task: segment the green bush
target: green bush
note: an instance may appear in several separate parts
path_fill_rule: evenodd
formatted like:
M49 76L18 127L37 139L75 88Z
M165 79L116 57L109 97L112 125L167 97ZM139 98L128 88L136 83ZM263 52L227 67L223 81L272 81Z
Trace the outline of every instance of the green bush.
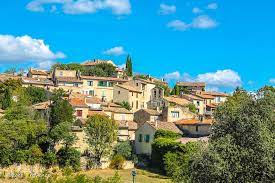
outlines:
M123 169L124 164L125 162L125 158L121 155L116 155L114 156L113 156L112 160L111 158L110 168L115 169Z
M48 152L47 152L43 155L42 164L46 166L48 168L56 164L57 162L57 158L55 153L51 151L50 151Z
M163 171L165 171L164 168L164 164L163 159L165 154L169 152L185 152L185 146L179 142L177 142L173 139L169 138L156 138L152 144L152 153L151 158L152 162L151 162L153 167L157 168Z
M181 137L181 134L176 133L168 130L164 130L160 129L161 130L157 130L154 136L154 139L161 138L168 138L177 139Z
M70 166L76 171L80 169L80 161L81 153L77 150L74 148L68 147L64 148L63 146L57 153L57 158L59 166L62 167Z
M125 142L121 142L117 144L116 145L114 149L115 155L120 155L124 157L125 159L130 160L132 157L132 149L131 145L129 141L123 141Z
M41 163L43 155L43 153L39 146L37 145L33 145L30 149L26 151L26 157L27 157L26 161L28 164L33 165L37 163Z

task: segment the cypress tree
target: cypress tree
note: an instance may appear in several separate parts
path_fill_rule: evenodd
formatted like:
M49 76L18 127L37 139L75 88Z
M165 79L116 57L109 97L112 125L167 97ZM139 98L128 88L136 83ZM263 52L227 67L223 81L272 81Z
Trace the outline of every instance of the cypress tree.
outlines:
M129 76L133 76L132 65L132 61L130 55L127 56L126 65L126 75Z
M11 91L8 87L4 90L4 94L2 104L2 109L4 109L4 110L11 106L12 100L12 96Z

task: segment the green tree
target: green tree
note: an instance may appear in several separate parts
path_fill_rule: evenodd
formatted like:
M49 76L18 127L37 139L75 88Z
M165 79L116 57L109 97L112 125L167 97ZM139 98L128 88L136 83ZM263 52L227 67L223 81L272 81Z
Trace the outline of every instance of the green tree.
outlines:
M189 103L189 105L188 103L186 107L188 107L189 111L196 114L197 113L198 113L196 106L192 103Z
M117 104L124 108L130 111L131 109L132 111L132 108L130 104L128 103L130 102L124 101L120 103Z
M130 141L123 141L125 142L121 142L116 145L114 149L115 155L120 155L126 159L129 160L132 158L132 147L130 143Z
M2 101L2 109L4 109L4 110L11 106L12 102L12 96L10 88L6 87L8 88L5 88Z
M92 155L95 160L95 164L100 167L102 157L104 157L109 156L112 150L113 144L117 139L117 135L118 127L117 123L113 120L101 115L96 115L92 117L90 117L87 121L87 127L86 131L88 136L88 142Z
M116 73L116 67L113 65L109 63L101 63L99 64L98 64L91 68L89 68L83 71L83 75L93 76L102 77L113 77Z
M27 87L25 91L29 98L32 104L34 104L47 101L48 99L48 94L46 90L42 88L34 87Z
M165 130L159 129L161 130L157 130L154 136L154 139L161 138L166 138L177 139L181 137L183 135L173 132L174 131Z
M180 93L180 91L179 86L175 85L171 92L171 95L179 95Z
M191 167L191 177L193 182L274 182L275 178L275 144L274 125L275 117L274 113L275 107L275 93L270 90L267 91L263 94L259 92L257 97L254 97L243 90L238 88L228 100L217 108L215 114L215 122L212 128L212 134L210 140L209 147L203 150L194 160Z
M77 150L75 148L69 147L62 147L57 153L57 158L59 166L62 167L70 166L75 170L79 170L80 168L80 161L81 153Z
M134 76L133 75L132 60L130 56L130 55L127 56L126 65L126 75L132 77L130 76Z
M67 140L71 141L71 127L74 121L73 113L73 109L67 100L62 99L63 94L64 94L62 90L56 90L52 97L52 102L51 106L49 126L49 130L48 134L52 148L53 148L58 141L69 139ZM73 142L69 142L70 145Z

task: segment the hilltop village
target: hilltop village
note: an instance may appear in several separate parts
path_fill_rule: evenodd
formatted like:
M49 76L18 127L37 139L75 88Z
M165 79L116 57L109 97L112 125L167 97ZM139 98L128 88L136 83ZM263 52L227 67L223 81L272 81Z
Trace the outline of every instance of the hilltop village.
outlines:
M180 140L185 143L190 141L205 140L210 133L210 127L213 121L213 113L218 105L226 100L229 94L211 91L206 91L206 83L198 82L177 82L173 90L169 89L168 83L161 79L154 78L149 75L130 75L126 73L126 69L120 69L110 60L92 60L81 63L84 69L92 69L99 65L105 65L113 67L115 72L112 76L102 77L84 74L79 70L75 70L65 69L57 65L50 71L41 70L30 68L26 76L22 76L7 74L0 75L0 79L3 81L10 78L20 80L23 87L39 87L51 92L57 89L63 89L67 95L66 100L68 100L74 111L75 120L81 125L72 127L73 131L79 137L75 146L84 152L87 147L85 144L85 133L81 128L85 126L87 118L96 115L104 115L118 122L119 126L118 141L124 141L129 140L134 143L136 154L151 154L151 144L153 141L155 131L159 129L170 130L177 133L184 133L184 137ZM47 115L51 101L47 101L40 103L34 104L33 108Z

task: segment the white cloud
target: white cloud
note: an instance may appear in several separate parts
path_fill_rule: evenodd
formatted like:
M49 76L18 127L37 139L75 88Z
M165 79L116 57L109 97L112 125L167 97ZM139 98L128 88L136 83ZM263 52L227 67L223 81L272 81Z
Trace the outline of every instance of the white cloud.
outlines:
M173 30L184 31L188 29L189 27L189 25L184 22L180 20L176 20L169 22L167 25L168 28L172 28Z
M163 76L164 79L168 81L175 80L179 80L181 76L179 71L175 71L175 72L168 73Z
M192 25L192 27L202 29L206 29L213 28L217 26L217 22L213 19L206 15L202 15L197 17L193 20Z
M114 47L107 50L103 52L104 54L109 55L118 56L126 54L126 52L122 46L116 46L118 47Z
M203 12L203 10L199 9L201 8L195 7L192 9L192 11L194 14L198 14Z
M272 78L268 81L272 84L275 84L275 78Z
M216 3L211 3L207 5L207 9L216 10L218 8L218 4Z
M45 5L51 5L60 4L64 13L67 14L80 14L95 13L100 10L111 10L113 14L119 15L123 15L130 14L131 12L131 5L129 0L34 0L27 4L27 9L31 11L38 12L44 12L45 10Z
M160 8L159 12L160 14L165 15L172 14L176 12L176 6L172 5L162 4L160 4Z
M65 58L65 56L62 52L58 52L54 53L55 52L51 51L49 45L45 44L43 39L35 39L27 35L23 36L19 37L21 36L16 37L11 35L0 35L0 63L6 63L4 64L13 63L19 63L24 61L28 61L37 63L41 63L46 61L53 60L61 58Z
M172 28L174 30L183 31L187 31L185 30L193 28L196 29L207 29L214 28L218 26L218 23L213 19L206 15L202 15L195 18L194 18L192 22L188 24L180 20L175 20L168 23L167 26L168 28Z
M234 88L241 85L242 83L241 78L238 73L230 69L225 69L227 70L219 70L215 72L212 72L203 74L199 74L196 79L196 80L201 82L205 82L209 85L215 87L219 87Z
M181 81L192 82L196 82L194 81L200 82L204 82L207 84L207 88L210 90L214 90L218 91L220 88L225 89L223 88L232 89L238 86L241 86L242 82L241 78L238 73L230 69L225 69L227 70L217 70L216 72L212 72L200 74L192 78L188 73L179 74L181 73L178 71L173 72L165 74L163 77L165 79L169 82Z

